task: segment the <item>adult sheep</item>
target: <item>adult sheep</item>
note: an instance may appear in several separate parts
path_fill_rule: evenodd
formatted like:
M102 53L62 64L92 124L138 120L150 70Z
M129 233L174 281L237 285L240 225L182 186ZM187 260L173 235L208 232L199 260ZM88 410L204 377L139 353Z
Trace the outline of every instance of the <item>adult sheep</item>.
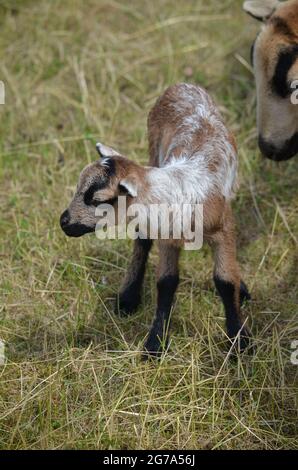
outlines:
M263 22L261 30L253 44L251 56L255 74L257 93L257 119L259 147L263 155L272 160L281 161L289 159L296 155L298 151L298 103L296 90L298 83L298 0L281 2L277 0L250 0L244 2L243 7L245 11L255 18Z

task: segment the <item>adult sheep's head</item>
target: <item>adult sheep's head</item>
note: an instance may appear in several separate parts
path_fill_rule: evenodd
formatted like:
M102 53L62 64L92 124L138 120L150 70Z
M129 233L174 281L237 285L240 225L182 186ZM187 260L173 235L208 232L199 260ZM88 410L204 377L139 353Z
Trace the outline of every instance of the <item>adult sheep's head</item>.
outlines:
M277 0L249 0L244 2L243 9L255 18L263 22L261 30L253 44L251 56L255 74L257 94L257 119L260 151L267 157L276 161L286 160L298 153L298 111L297 96L298 64L298 0L281 2Z

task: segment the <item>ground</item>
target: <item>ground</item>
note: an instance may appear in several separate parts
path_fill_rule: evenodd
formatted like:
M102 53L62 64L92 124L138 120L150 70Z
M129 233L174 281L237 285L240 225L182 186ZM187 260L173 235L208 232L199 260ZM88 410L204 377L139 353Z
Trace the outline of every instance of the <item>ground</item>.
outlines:
M51 0L30 1L0 0L1 52L0 78L5 85L6 101L0 108L0 172L1 236L0 259L0 337L5 343L6 363L0 369L0 448L143 449L298 449L298 366L291 363L291 342L298 339L297 300L297 235L298 229L297 158L279 165L260 157L256 142L255 87L249 59L250 48L260 24L243 14L240 0L191 0L184 2L169 0ZM233 204L237 223L239 256L243 276L252 294L252 302L243 309L252 329L256 350L254 356L244 355L233 363L227 355L223 308L212 284L212 257L207 247L198 252L184 252L181 261L181 281L172 314L172 333L169 351L159 363L142 363L139 354L154 313L156 250L151 255L143 291L143 303L136 315L121 320L113 314L112 303L129 260L132 246L128 241L100 241L93 235L68 240L59 227L59 215L68 205L80 171L86 163L97 158L94 147L97 140L113 146L134 160L145 163L147 158L146 116L155 99L168 85L180 81L199 83L208 89L219 105L227 123L235 134L239 149L239 192Z

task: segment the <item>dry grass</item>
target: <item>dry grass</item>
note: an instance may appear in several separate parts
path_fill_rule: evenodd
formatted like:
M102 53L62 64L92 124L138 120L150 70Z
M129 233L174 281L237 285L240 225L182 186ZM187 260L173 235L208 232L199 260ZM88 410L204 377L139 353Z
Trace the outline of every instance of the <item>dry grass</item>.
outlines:
M278 165L261 159L256 147L254 82L248 61L250 44L258 27L241 12L241 1L107 0L12 1L0 0L1 51L0 78L6 85L6 104L0 107L1 150L0 227L2 244L0 249L1 277L0 336L6 342L7 364L0 368L0 448L36 448L261 449L298 448L297 366L290 364L291 341L298 338L297 307L297 159ZM212 91L239 143L241 188L234 204L239 233L239 259L254 300L247 308L257 347L255 357L243 357L236 363L228 362L224 342L224 314L211 282L212 263L209 251L204 248L201 253L184 253L181 264L181 283L173 313L172 339L169 352L159 364L140 364L138 354L154 313L156 252L152 254L144 288L144 302L136 315L125 320L113 316L111 304L130 256L131 244L127 242L101 242L91 235L75 241L67 239L59 229L58 217L67 204L81 168L95 157L94 145L96 138L117 147L130 157L142 162L147 161L146 115L155 98L168 84L185 80L201 83Z

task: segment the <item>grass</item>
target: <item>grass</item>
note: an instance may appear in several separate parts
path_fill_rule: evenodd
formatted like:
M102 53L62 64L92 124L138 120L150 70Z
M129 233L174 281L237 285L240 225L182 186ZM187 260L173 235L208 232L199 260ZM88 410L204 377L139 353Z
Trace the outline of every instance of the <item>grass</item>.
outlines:
M1 274L0 337L5 341L7 361L0 369L0 449L61 449L298 449L298 368L290 363L291 342L298 338L297 303L297 234L298 230L297 159L277 165L261 158L256 144L254 79L249 64L249 50L259 26L241 12L241 2L236 0L179 2L171 0L8 1L0 0L1 52L0 78L6 85L6 104L0 106L0 133ZM114 146L133 159L145 163L147 159L146 116L156 98L170 83L188 81L203 84L213 94L238 141L240 165L240 188L234 207L238 230L239 258L244 278L254 299L246 308L257 348L254 357L244 356L234 364L227 360L223 309L212 285L212 258L206 247L198 253L184 252L181 262L181 281L172 315L173 320L170 350L159 364L140 363L139 352L154 314L156 250L151 254L144 290L144 300L136 315L126 319L119 319L112 314L112 299L117 291L130 257L131 242L98 241L93 235L70 241L59 229L59 214L66 208L82 166L96 158L94 144L97 139Z

